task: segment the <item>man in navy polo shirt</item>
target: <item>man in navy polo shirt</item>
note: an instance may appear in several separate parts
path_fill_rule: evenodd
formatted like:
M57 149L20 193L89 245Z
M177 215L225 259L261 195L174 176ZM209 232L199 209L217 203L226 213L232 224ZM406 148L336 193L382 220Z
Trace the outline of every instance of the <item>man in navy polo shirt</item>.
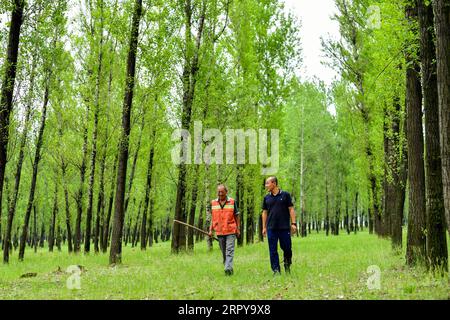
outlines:
M295 213L290 194L282 190L278 186L278 182L276 176L268 177L265 183L265 187L269 193L264 198L262 208L262 213L263 235L267 235L269 246L271 267L275 275L280 274L280 269L279 258L277 248L279 242L284 254L284 267L286 273L290 273L290 266L292 262L292 253L291 232L296 233L297 229Z

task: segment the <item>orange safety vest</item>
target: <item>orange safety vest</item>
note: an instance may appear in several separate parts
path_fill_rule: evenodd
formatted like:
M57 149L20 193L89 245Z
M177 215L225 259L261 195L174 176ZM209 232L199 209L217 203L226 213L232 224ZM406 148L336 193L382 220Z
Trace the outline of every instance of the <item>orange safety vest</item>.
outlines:
M223 235L236 234L238 230L237 229L237 222L234 213L234 208L235 200L231 198L228 198L223 208L222 208L218 199L213 200L211 201L212 223L211 230L215 230L216 235Z

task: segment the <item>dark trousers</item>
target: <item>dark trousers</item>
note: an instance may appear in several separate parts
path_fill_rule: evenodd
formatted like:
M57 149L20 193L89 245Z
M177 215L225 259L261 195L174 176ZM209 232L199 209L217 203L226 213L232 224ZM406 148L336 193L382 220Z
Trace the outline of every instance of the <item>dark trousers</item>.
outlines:
M284 265L289 267L292 262L292 245L290 231L288 230L275 230L267 229L267 235L269 247L271 267L274 272L279 272L280 268L278 252L277 248L278 244L278 240L280 242L280 246L283 251L284 259Z

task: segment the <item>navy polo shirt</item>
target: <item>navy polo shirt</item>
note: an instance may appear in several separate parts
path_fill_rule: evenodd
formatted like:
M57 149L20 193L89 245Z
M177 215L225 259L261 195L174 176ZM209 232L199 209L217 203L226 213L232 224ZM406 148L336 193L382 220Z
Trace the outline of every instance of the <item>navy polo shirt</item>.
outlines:
M286 230L290 230L291 226L289 207L293 206L291 197L289 193L280 189L278 194L274 195L270 193L265 196L263 201L262 208L263 210L267 210L268 214L266 223L267 223L266 229Z

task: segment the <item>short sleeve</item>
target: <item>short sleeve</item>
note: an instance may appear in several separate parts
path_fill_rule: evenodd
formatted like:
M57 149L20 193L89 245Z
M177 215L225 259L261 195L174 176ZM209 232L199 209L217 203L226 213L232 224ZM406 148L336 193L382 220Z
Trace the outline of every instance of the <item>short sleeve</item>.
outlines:
M264 197L262 204L262 210L268 210L268 208L266 202L266 198Z
M288 207L292 207L293 205L291 196L287 191L286 194L286 202Z

